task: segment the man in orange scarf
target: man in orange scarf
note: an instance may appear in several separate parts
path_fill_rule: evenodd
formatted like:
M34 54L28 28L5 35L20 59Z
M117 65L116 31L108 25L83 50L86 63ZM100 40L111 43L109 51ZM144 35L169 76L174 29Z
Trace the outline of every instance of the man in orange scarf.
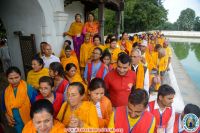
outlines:
M130 56L131 56L131 69L136 72L136 88L145 89L148 93L149 91L149 72L147 68L147 67L144 66L142 62L141 64L141 51L138 49L133 49Z

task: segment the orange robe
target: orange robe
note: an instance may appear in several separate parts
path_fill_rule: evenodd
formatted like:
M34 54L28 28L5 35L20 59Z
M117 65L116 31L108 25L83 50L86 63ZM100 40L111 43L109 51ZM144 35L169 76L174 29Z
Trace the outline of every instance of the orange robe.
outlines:
M25 124L31 119L30 116L30 111L31 105L27 92L28 94L27 89L27 85L25 81L21 80L17 88L18 89L17 91L16 98L14 94L14 90L12 86L13 85L10 85L6 88L5 93L5 102L6 110L8 114L9 115L13 117L13 113L12 110L15 109L19 109L19 112L23 122Z
M73 63L77 68L77 72L80 73L79 63L77 57L72 55L68 58L63 58L61 61L61 63L65 71L66 64L67 65L69 63Z
M40 71L36 72L35 72L32 70L29 71L27 77L27 83L31 85L36 89L40 88L39 87L39 79L43 76L49 76L49 70L46 68L42 68Z
M100 105L102 114L102 118L98 118L99 123L99 127L102 128L107 128L109 123L112 112L112 105L110 100L105 96L103 96L100 102Z
M84 26L83 31L84 34L89 33L98 33L99 31L99 22L97 21L93 21L95 22L86 22Z
M63 124L56 120L54 120L53 126L50 132L48 133L66 133L65 130L65 128ZM37 131L34 125L32 120L28 122L23 129L22 133L37 133Z
M61 49L60 57L59 57L61 61L63 58L66 58L65 50L63 49ZM71 55L76 56L76 54L74 50L71 50Z
M87 88L88 88L84 81L83 80L79 73L76 73L73 77L69 78L71 77L66 76L70 83L74 82L78 82L82 83L85 89L85 96L83 100L88 100L88 92Z
M128 40L126 40L125 44L124 48L125 46L125 48L128 52L129 56L131 54L132 48L132 42ZM122 44L122 40L119 40L118 42L119 46L123 46Z
M86 101L82 101L81 105L76 109L77 110L72 111L70 105L66 102L64 102L57 116L57 119L62 122L65 126L69 126L68 125L70 122L70 117L73 115L79 119L83 122L83 128L97 128L99 127L98 122L98 118L95 106L94 107L93 103Z
M89 52L88 57L91 58L93 50L97 47L99 47L103 52L105 50L105 46L101 44L97 46L94 45L90 48Z
M81 45L80 52L80 67L85 67L87 63L89 57L89 53L90 49L94 46L90 43L84 43Z
M75 36L82 33L83 28L84 24L81 22L73 22L70 26L69 31L66 33L70 36Z

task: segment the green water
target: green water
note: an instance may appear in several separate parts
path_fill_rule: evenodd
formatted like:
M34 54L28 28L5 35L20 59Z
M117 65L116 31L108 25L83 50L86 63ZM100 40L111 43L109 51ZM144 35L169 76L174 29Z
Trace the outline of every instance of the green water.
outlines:
M196 85L199 90L200 90L200 43L181 42L172 42L171 45L174 50L175 53L178 58L186 71L191 78L192 80Z

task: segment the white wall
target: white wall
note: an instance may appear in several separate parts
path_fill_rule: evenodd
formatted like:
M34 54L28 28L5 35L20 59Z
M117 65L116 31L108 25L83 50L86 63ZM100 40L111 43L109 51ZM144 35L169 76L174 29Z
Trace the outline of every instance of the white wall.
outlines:
M39 50L39 46L40 42L45 41L51 44L54 52L57 56L59 56L61 48L65 39L67 39L63 37L63 32L67 31L70 25L74 20L74 15L79 12L83 17L84 13L84 5L79 2L74 2L70 4L64 8L64 0L7 0L0 0L0 17L4 24L7 31L8 36L8 43L9 49L11 56L12 64L18 66L23 73L23 64L21 56L20 46L18 37L12 33L15 31L22 31L23 35L27 35L34 34L36 35L36 46L38 52Z
M22 31L23 35L26 35L35 34L36 38L37 49L40 46L38 45L41 41L42 40L41 35L41 27L43 26L44 20L43 12L39 5L37 1L31 0L1 0L0 3L0 17L2 20L4 24L7 31L8 39L8 45L11 57L12 64L19 67L23 74L23 64L21 56L21 52L20 47L19 40L18 36L14 35L13 32L16 31Z

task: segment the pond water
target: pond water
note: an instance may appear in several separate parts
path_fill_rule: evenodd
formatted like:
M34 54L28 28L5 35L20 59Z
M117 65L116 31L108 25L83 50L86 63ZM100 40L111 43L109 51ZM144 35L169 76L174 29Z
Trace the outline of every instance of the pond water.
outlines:
M187 73L190 77L199 90L200 92L200 42L196 43L190 42L171 42L171 46L173 49L177 57L180 61Z

